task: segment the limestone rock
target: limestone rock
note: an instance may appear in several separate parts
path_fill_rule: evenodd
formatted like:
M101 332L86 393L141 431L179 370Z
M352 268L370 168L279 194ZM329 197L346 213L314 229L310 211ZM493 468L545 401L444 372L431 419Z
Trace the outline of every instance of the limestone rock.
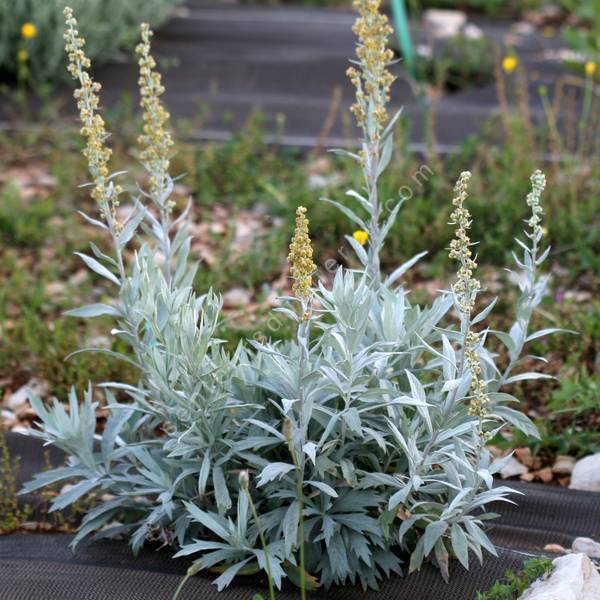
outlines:
M557 558L553 562L554 568L552 572L542 579L537 581L521 596L519 600L598 600L600 596L600 575L588 556L582 553L578 553Z
M28 407L28 396L29 392L41 396L46 395L48 387L46 383L33 379L26 384L11 394L7 394L3 401L4 406L14 412L16 412L27 404Z
M600 492L600 452L586 457L576 462L571 475L570 489Z
M555 460L552 470L555 474L564 475L569 475L572 473L576 460L574 457L566 455L558 455Z
M501 469L500 474L503 479L512 478L510 477L520 476L528 473L528 468L526 467L513 457L511 457L507 464Z
M572 546L572 551L586 554L590 558L600 558L600 543L597 542L590 538L584 537L578 537L573 541Z
M465 12L454 10L447 10L431 9L424 12L424 23L425 27L434 37L439 39L455 37L460 34L462 29L466 25L467 19Z
M239 288L233 288L226 292L223 297L224 306L231 308L245 307L251 300L251 292L247 289L237 287Z
M466 38L474 40L478 40L483 38L484 34L482 29L476 25L469 23L464 28L463 34Z

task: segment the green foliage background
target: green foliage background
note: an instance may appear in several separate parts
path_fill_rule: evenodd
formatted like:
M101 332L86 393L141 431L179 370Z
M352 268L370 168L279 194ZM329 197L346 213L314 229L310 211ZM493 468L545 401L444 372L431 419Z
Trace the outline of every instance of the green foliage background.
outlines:
M65 68L64 42L62 36L64 25L62 10L67 5L71 6L78 16L83 36L86 41L86 54L97 63L117 58L121 49L134 47L139 35L139 22L148 22L154 27L165 21L170 11L180 0L0 0L0 80L13 78L17 75L19 50L26 50L29 56L28 68L35 83L49 83L67 79L68 75ZM21 39L21 26L27 22L37 27L37 36L28 40Z

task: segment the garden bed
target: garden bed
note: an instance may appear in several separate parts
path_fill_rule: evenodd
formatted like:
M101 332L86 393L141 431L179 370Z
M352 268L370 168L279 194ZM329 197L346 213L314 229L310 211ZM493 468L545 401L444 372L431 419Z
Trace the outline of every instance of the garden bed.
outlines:
M531 417L555 416L537 448L519 449L517 456L531 469L521 477L553 480L551 437L569 447L563 452L579 456L592 452L597 422L579 431L582 415L597 416L586 381L598 376L596 318L574 312L586 336L576 350L564 351L572 331L547 313L550 272L563 282L587 276L586 302L598 286L594 200L578 202L597 187L593 162L584 158L595 142L588 125L594 72L587 75L586 104L571 156L561 151L557 115L546 107L548 130L538 128L523 79L516 80L517 118L502 105L503 148L464 145L464 155L443 163L435 149L435 130L429 127L427 166L403 153L377 184L396 146L406 145L406 127L394 142L385 100L393 77L386 69L394 53L385 48L389 29L375 2L359 3L357 65L348 74L357 91L353 112L362 135L363 155L349 155L361 168L313 153L299 170L297 158L242 139L202 154L217 170L209 174L196 152L172 160L168 116L161 104L162 87L150 51L148 25L142 26L139 56L144 127L132 180L149 202L120 203L126 192L108 180L105 122L96 114L100 87L91 82L72 10L65 9L70 71L80 82L79 102L88 163L103 221L83 215L101 234L69 227L65 211L51 227L52 200L40 214L30 207L48 234L64 230L75 249L88 237L95 257L78 254L95 274L89 280L60 259L56 244L25 219L14 223L9 208L19 202L24 187L9 180L2 186L9 202L1 230L14 243L3 259L17 264L18 285L27 292L27 268L44 270L37 258L56 271L23 320L24 303L5 298L5 328L34 358L27 367L36 378L16 377L7 364L2 418L13 430L7 441L28 476L63 458L13 434L34 423L31 433L70 455L67 468L44 473L25 485L27 510L18 512L8 452L3 452L4 506L20 515L5 521L4 531L20 530L2 541L3 561L18 580L5 579L7 595L26 594L28 584L49 586L57 596L112 593L110 586L151 594L143 585L168 586L184 573L168 551L199 559L192 568L219 572L218 589L232 585L224 597L244 597L268 575L270 597L286 576L304 590L317 580L331 592L314 592L324 597L367 597L354 583L383 590L376 597L462 597L488 587L520 558L567 549L576 536L598 537L597 494L518 483L524 495L516 510L500 502L510 491L491 482L510 460L491 457L530 442L537 430L524 414L505 405L524 397L521 410ZM91 297L93 304L69 311L72 318L103 317L100 327L73 319L69 342L110 356L58 374L51 368L61 351L55 313ZM337 194L341 186L365 191L348 193L356 201L309 205L310 232L323 265L314 264L305 203L287 195ZM73 557L43 548L69 536L83 514L75 543L95 532L115 540L85 547ZM517 223L525 216L526 227L516 274L499 278L491 264L506 265ZM573 401L567 384L549 397L543 382L562 370L556 355L582 379L573 385L584 396ZM403 211L399 230L393 227L402 203L386 201L416 187L421 198L413 223ZM42 149L33 161L28 138L24 157L13 158L19 177L36 167L43 173ZM69 183L68 141L46 189ZM197 201L185 206L188 191L170 173L192 167ZM396 286L413 262L424 256L423 245L439 255ZM452 191L460 161L475 165L480 187L467 191L472 174L464 169ZM497 544L501 557L474 568L474 557ZM549 147L553 159L548 178L537 168L542 151ZM389 275L410 241L419 254ZM68 406L47 399L72 382ZM46 522L47 500L70 513ZM471 235L490 264L478 270ZM487 172L498 178L497 197L490 196ZM288 322L269 322L274 307L281 308ZM296 224L287 263L283 259L293 218ZM564 435L570 425L580 435L578 448ZM503 518L494 524L483 507L490 504ZM125 558L124 536L141 559ZM507 104L505 81L498 73L499 98ZM557 255L544 250L548 238L559 241ZM15 348L7 347L8 360L22 369ZM431 565L453 576L445 585ZM355 224L333 217L332 204ZM199 276L189 254L205 262ZM447 244L458 271L449 273ZM124 164L129 167L131 146L123 145ZM81 390L89 376L102 385ZM44 194L35 175L32 196ZM34 333L48 329L44 347ZM153 575L142 584L136 579L149 569ZM411 576L399 580L400 561ZM204 575L191 585L211 586ZM583 234L573 243L572 224ZM116 321L107 338L107 316ZM459 562L473 570L464 578ZM221 298L210 289L224 290L221 320Z
M43 589L46 600L78 600L82 598L98 600L121 597L131 600L170 599L186 572L190 562L185 559L172 559L168 549L155 547L145 548L137 558L133 556L125 542L103 540L80 546L74 554L68 547L73 536L54 533L19 532L0 538L0 597L10 600L30 600ZM450 569L450 582L446 584L435 567L427 564L418 572L405 577L395 577L382 583L380 592L365 592L359 588L334 588L324 593L311 593L310 598L347 599L377 598L383 600L412 600L425 597L429 600L473 599L476 592L486 590L509 569L518 571L525 559L535 556L553 554L543 549L549 544L558 544L566 548L579 536L600 538L600 514L597 509L600 494L511 481L511 486L523 496L512 496L517 505L503 503L490 507L503 516L489 526L489 535L498 548L498 558L485 554L483 566L474 560L468 574L455 560ZM249 600L255 592L266 595L266 582L258 586L255 578L240 577L234 586L219 593L211 582L209 573L190 579L181 597L223 600ZM22 458L21 484L46 466L46 458L40 442L17 434L7 434L7 443L12 454ZM281 600L297 598L298 591L288 588L276 596ZM51 461L55 467L60 465L60 452L53 451ZM35 502L35 498L26 498L24 502Z

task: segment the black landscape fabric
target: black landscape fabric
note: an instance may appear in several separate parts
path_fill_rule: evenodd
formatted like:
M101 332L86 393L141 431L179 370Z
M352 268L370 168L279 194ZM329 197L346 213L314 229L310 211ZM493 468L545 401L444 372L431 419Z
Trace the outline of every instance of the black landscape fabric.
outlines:
M137 557L132 556L126 543L106 540L87 545L80 545L74 554L68 546L72 536L59 534L18 533L0 538L0 600L168 600L172 597L190 563L185 559L172 559L168 549L146 549ZM417 573L384 581L379 591L365 592L357 587L334 588L328 591L311 593L309 598L339 600L377 599L384 600L472 600L478 590L486 590L509 569L518 570L527 558L542 554L544 545L555 542L568 548L575 537L584 536L600 540L600 494L574 491L556 487L510 482L511 486L525 495L515 497L519 507L503 503L493 508L503 516L490 526L489 534L498 548L498 559L487 554L481 567L474 557L468 573L454 560L450 570L450 583L445 583L432 565L426 565ZM266 583L254 577L240 578L229 588L219 593L208 575L197 575L186 584L180 600L251 600L256 592L268 597ZM13 434L7 434L7 442L13 456L21 456L22 470L20 480L26 480L47 464L40 442ZM277 593L277 600L291 600L299 597L298 590L290 586ZM49 462L60 465L61 455L52 451Z

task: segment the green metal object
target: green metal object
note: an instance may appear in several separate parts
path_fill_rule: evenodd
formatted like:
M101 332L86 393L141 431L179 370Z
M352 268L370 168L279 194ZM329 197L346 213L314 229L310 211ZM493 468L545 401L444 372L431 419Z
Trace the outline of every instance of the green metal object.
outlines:
M415 55L411 37L408 18L405 4L405 0L391 0L392 15L393 19L395 33L398 40L403 57L405 65L408 71L413 78L415 77Z

